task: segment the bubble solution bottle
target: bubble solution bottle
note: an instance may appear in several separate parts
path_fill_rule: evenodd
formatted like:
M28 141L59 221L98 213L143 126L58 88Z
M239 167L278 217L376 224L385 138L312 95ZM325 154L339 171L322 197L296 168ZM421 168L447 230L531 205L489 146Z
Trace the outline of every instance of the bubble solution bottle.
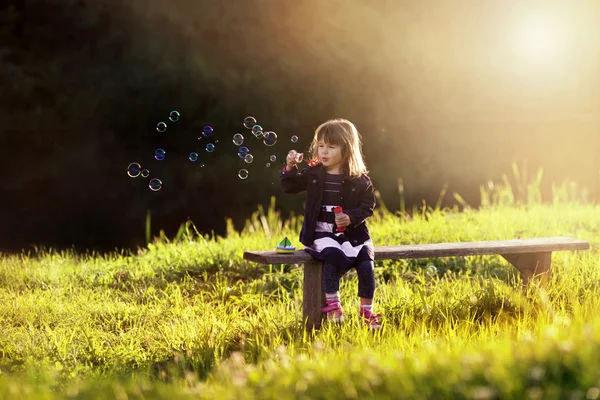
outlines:
M337 206L333 208L333 211L335 214L337 216L341 214L343 210L342 207L338 206ZM346 229L346 227L337 227L337 232L344 232Z

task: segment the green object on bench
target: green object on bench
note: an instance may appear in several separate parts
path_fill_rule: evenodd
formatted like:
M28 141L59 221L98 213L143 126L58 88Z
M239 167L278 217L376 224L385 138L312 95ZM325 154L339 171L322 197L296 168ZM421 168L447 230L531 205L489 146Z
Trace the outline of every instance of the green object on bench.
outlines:
M284 238L276 248L276 253L281 254L293 254L296 249L293 245L292 247L291 243L286 236Z
M393 246L375 246L375 260L405 259L499 254L520 271L525 285L535 278L547 279L550 273L551 261L551 253L555 251L576 250L586 250L590 248L589 242L569 237L550 237L546 238L521 239L490 241L420 244ZM243 254L244 259L263 264L304 264L303 303L303 317L306 322L307 329L320 329L322 316L321 308L325 305L325 297L321 290L322 268L322 262L314 259L306 252L300 251L293 254L279 254L274 251L248 251Z

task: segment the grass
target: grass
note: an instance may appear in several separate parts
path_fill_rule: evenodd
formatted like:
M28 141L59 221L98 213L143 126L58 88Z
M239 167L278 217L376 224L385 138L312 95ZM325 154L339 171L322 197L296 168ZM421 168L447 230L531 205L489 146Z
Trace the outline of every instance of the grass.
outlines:
M259 265L242 260L243 249L272 249L283 235L297 239L301 219L294 216L283 222L273 202L267 210L259 208L239 233L230 224L226 238L199 235L191 224L184 225L177 236L170 240L163 235L139 251L99 255L40 249L17 255L3 254L0 260L0 398L22 399L107 398L350 398L589 399L600 398L600 236L600 208L572 183L554 187L552 200L543 203L539 194L540 173L534 182L489 182L481 187L482 202L476 211L455 194L460 204L452 209L426 206L392 214L382 203L368 223L376 245L487 240L565 235L590 241L590 251L553 253L553 275L547 287L533 286L523 291L513 268L499 256L483 256L386 261L376 262L376 310L384 314L382 330L372 334L358 321L357 277L352 273L342 279L341 299L350 318L341 326L328 326L313 335L304 332L301 319L302 272L298 265ZM436 274L424 273L429 264L437 268Z

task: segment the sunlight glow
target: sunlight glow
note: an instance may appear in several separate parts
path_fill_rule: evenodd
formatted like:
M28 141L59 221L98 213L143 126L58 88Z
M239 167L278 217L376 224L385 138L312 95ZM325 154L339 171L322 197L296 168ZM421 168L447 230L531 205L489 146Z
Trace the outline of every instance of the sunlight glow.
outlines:
M565 31L565 27L560 25L557 21L550 18L543 18L541 15L536 17L523 20L516 30L515 35L517 56L524 61L539 63L543 63L560 59L566 56L563 50L564 36L569 33Z
M546 21L533 21L530 26L525 27L523 33L523 40L522 45L524 50L531 53L535 53L541 55L547 54L552 51L556 42L556 33Z

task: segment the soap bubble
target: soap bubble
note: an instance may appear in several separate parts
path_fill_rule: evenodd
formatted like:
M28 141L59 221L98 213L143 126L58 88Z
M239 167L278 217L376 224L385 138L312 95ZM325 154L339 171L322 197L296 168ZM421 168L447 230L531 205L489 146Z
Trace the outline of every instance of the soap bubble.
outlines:
M295 159L296 163L301 163L303 160L303 153L296 153Z
M157 191L161 189L162 187L162 182L161 180L157 178L154 178L150 180L149 184L149 188L153 191Z
M272 155L271 154L270 159L271 162L275 162L277 158L276 155Z
M203 136L208 137L212 136L213 132L213 128L210 126L205 126L203 129Z
M178 111L174 110L170 112L169 120L172 122L176 122L178 121L180 117L180 113Z
M238 173L239 178L244 180L245 179L247 178L249 174L248 175L248 170L244 169L240 169Z
M245 158L245 156L249 153L249 149L245 146L243 146L238 149L238 156L241 158Z
M291 137L291 142L296 143L298 140L298 136L294 135Z
M263 143L267 146L271 147L272 146L277 142L277 135L275 132L269 131L270 132L265 132L264 137Z
M425 273L430 276L435 276L437 272L437 268L433 265L431 265L427 267Z
M243 144L244 138L240 133L236 133L233 137L233 142L236 146L240 146Z
M263 129L261 125L254 125L252 128L253 133L257 136L263 134Z
M150 173L148 169L144 169L141 171L141 175L143 178L147 178L149 176L149 172Z
M246 154L244 158L244 161L249 164L253 162L253 158L254 159L252 154Z
M159 122L156 128L158 132L165 132L167 128L167 124L164 122Z
M253 126L256 125L257 121L254 117L250 116L249 116L244 119L244 127L248 129L252 129Z
M131 163L130 163L127 168L127 172L128 176L134 178L140 175L141 168L142 168L140 164L135 162Z
M154 157L156 160L161 161L165 159L166 153L162 148L159 148L155 150Z
M215 145L211 143L208 143L205 148L207 152L213 153L212 152L214 151L215 147Z
M268 162L266 163L266 167L270 167L271 164Z
M199 156L198 155L196 152L191 152L189 156L189 160L193 162L196 162L197 161Z

